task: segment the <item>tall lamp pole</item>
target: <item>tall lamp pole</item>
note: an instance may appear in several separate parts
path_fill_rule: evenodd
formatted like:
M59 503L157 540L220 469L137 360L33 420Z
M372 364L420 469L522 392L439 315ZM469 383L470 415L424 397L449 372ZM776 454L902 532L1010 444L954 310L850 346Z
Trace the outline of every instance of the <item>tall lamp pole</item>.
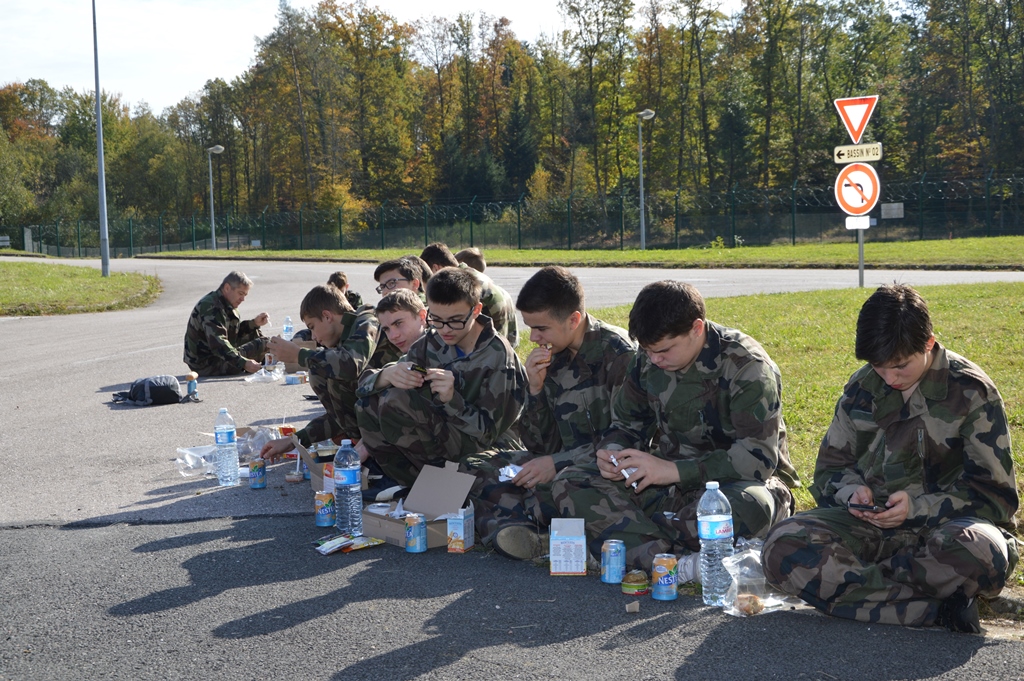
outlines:
M217 246L216 241L214 207L214 198L212 168L212 154L219 154L224 151L224 147L220 145L216 145L206 149L208 153L209 180L210 198L211 235L212 246L212 250L216 250Z
M640 221L640 250L646 250L645 204L644 199L643 168L643 154L642 121L652 119L655 115L655 111L649 109L645 109L637 114L638 120L638 146L639 168L639 199Z
M98 174L99 217L101 268L101 275L109 278L109 245L105 180L104 145L102 127L101 104L101 95L98 62L98 42L96 22L96 9L95 0L92 1L94 44L95 88Z

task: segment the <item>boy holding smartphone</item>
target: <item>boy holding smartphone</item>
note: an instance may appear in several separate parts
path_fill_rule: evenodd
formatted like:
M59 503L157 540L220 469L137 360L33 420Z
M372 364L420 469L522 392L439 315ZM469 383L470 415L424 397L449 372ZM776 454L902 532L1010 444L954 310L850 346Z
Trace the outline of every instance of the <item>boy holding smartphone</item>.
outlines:
M926 302L908 285L880 287L862 306L856 327L856 357L867 362L848 382L820 448L811 490L819 507L796 515L772 528L763 546L762 561L768 581L828 614L861 621L918 626L944 626L952 631L980 632L976 596L997 596L1017 562L1017 548L1011 533L1018 501L1007 420L999 393L989 377L973 363L941 346L935 339Z

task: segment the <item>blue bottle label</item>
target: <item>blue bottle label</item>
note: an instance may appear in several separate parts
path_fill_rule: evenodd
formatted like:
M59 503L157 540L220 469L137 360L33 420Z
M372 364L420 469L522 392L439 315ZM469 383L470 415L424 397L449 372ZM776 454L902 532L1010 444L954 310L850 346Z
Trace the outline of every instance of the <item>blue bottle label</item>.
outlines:
M227 431L215 431L215 441L217 445L222 445L235 443L236 439L236 433L234 429Z
M698 519L698 534L700 539L707 540L732 539L733 535L733 524L731 516L724 519Z
M345 469L336 467L334 476L335 486L360 485L361 483L360 477L361 469Z

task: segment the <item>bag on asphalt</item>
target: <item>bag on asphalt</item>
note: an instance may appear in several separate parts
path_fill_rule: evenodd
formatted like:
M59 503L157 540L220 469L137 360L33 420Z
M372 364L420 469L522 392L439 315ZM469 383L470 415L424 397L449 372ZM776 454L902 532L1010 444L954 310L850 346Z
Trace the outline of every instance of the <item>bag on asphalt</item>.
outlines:
M178 379L174 376L168 375L161 375L137 380L132 384L128 391L121 391L113 394L112 401L117 404L124 404L134 406L145 406L171 404L189 401L192 395L183 395Z

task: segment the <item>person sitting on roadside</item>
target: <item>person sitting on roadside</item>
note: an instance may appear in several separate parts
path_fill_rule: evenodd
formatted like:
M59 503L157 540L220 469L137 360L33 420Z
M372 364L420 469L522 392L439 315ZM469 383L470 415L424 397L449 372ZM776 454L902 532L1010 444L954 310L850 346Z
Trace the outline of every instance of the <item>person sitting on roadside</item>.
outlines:
M583 286L567 268L550 265L536 272L521 288L516 304L530 330L530 340L537 344L525 361L528 384L527 402L519 423L519 434L527 449L472 457L466 463L477 478L470 495L474 502L477 534L483 546L493 546L498 553L514 559L532 559L547 550L543 537L552 517L559 517L551 496L551 483L558 472L574 464L594 463L596 443L611 423L612 394L621 384L636 347L625 330L602 322L586 312ZM508 482L501 482L500 469L510 463L523 469Z
M525 396L526 374L517 356L504 338L496 333L490 319L481 314L479 282L468 272L455 268L444 268L433 275L427 287L429 329L412 344L400 363L383 367L368 390L361 383L358 416L364 452L379 464L383 472L402 485L411 486L423 465L443 465L445 460L462 462L466 457L487 449L519 446L508 431L520 415Z
M353 310L357 310L364 305L363 299L360 293L350 289L348 278L345 272L340 270L331 274L327 283L336 286L345 296Z
M848 381L819 449L811 492L819 507L799 513L772 528L763 545L762 561L767 581L828 614L862 622L922 626L943 626L952 631L980 633L976 596L996 597L1019 560L1013 532L1019 501L1007 418L1001 396L990 378L974 363L942 346L935 338L927 304L917 291L907 285L889 285L878 288L861 307L856 328L855 355L866 363Z
M463 249L455 253L455 257L458 262L466 265L481 273L485 272L486 264L482 251L478 248L472 247Z
M513 299L507 291L499 286L487 275L459 262L445 243L435 242L427 246L421 254L422 259L429 265L432 271L436 272L444 267L455 267L467 270L475 276L481 285L481 301L484 313L490 317L497 332L505 337L513 348L518 347L519 341L518 322Z
M356 388L359 377L364 372L377 344L379 327L372 309L367 307L354 311L341 291L333 285L317 285L305 296L300 307L300 316L311 331L313 338L321 347L315 350L303 348L279 337L271 338L269 346L274 356L285 363L296 363L308 370L310 384L327 412L315 418L295 434L303 446L330 439L338 441L343 438L358 441L359 431L355 413ZM282 438L266 444L261 452L262 457L272 460L292 449L291 438Z
M195 306L191 313L184 339L184 362L200 376L224 376L259 372L267 345L267 340L262 334L259 328L269 323L269 315L264 311L251 320L241 321L237 309L246 298L254 283L241 271L232 271L224 279L219 288L205 295Z
M611 424L597 446L596 461L571 466L559 473L551 488L560 516L584 518L590 554L599 557L604 540L619 539L625 543L627 565L650 571L656 553L673 553L680 556L678 578L683 582L699 580L699 543L696 508L708 481L717 481L732 506L735 537L763 537L771 525L792 512L793 500L790 488L800 481L790 462L782 409L780 372L763 347L750 336L707 320L703 298L694 286L678 281L658 281L642 288L629 314L629 332L642 349L632 359L621 387L613 394Z

